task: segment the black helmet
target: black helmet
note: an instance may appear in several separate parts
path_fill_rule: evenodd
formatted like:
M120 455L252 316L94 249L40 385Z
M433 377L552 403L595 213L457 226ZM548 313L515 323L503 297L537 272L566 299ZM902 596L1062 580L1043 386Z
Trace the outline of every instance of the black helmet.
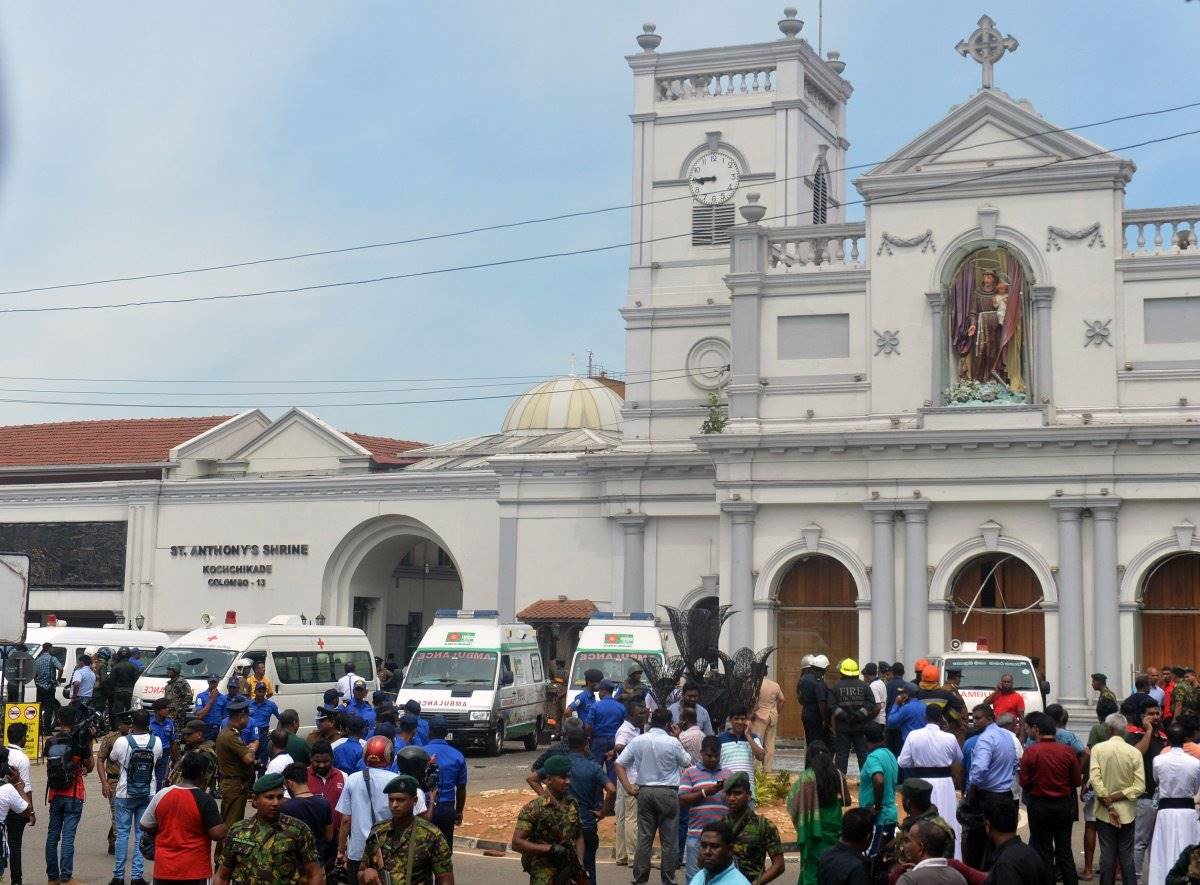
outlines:
M400 773L414 777L421 781L428 765L430 756L427 751L420 747L410 745L403 748L396 754L396 760Z
M128 658L130 655L130 650L127 646L123 646L118 649L117 654L118 660Z

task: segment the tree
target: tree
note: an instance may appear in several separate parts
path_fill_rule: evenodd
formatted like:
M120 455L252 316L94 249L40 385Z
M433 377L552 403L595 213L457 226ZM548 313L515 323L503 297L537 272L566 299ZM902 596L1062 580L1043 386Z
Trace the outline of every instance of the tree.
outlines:
M701 427L701 434L720 434L728 424L729 420L720 401L718 391L711 391L708 398L708 411L707 416Z

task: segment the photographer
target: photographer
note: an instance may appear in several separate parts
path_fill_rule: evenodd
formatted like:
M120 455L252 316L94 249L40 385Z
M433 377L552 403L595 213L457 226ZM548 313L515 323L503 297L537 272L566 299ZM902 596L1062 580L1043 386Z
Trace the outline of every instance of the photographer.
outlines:
M33 822L34 817L27 759L20 749L0 748L0 825L11 834L15 832L15 838L10 835L10 853L12 864L11 882L20 885L22 878L21 855L21 835L25 827ZM23 760L24 775L20 774Z
M46 762L47 796L49 811L49 823L45 849L48 880L67 883L73 878L74 843L85 800L85 776L95 768L92 743L95 733L90 712L83 705L64 707L58 711L55 730L46 741L43 752Z

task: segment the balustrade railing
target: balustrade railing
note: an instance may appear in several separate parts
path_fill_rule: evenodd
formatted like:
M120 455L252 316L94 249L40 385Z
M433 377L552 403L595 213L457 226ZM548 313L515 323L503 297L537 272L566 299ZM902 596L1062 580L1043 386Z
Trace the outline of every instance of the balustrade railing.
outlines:
M776 88L775 67L766 67L743 70L718 71L672 77L660 77L656 79L657 101L666 102L774 92Z
M1173 254L1200 255L1200 205L1131 210L1122 213L1124 255L1132 257Z
M769 229L767 257L769 271L782 273L829 269L847 269L866 267L865 238L865 222L840 224L814 225Z

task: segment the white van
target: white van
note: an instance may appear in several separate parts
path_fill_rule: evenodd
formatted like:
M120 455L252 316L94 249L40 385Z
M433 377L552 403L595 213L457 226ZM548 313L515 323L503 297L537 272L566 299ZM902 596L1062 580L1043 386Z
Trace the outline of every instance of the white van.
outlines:
M25 642L30 654L36 657L46 641L52 644L52 651L64 670L59 684L67 683L75 669L78 658L84 654L94 654L99 648L108 647L115 654L120 647L137 648L143 651L141 658L144 664L153 658L155 648L170 644L170 639L166 633L148 630L129 630L118 624L98 628L88 627L74 627L61 621L55 626L31 626L27 629Z
M652 612L599 612L594 614L581 632L578 645L573 658L567 689L566 704L568 708L585 686L584 673L590 669L596 669L604 673L604 678L623 683L631 670L643 668L636 659L655 658L664 663L666 656L661 635Z
M547 682L534 628L524 624L500 624L498 611L439 609L421 640L407 668L397 705L414 698L420 704L423 718L436 713L445 716L451 729L447 739L459 747L482 746L492 755L500 755L506 740L521 737L527 750L535 750L544 723Z
M942 656L928 658L929 662L939 667L941 678L944 683L946 668L953 668L963 671L958 690L969 711L995 690L1003 675L1011 674L1015 688L1022 696L1026 713L1044 710L1044 701L1037 674L1030 658L1020 655L1005 653L991 653L986 650L979 650L978 644L973 642L962 642L959 650L946 653Z
M228 678L250 662L265 662L267 676L276 688L273 699L282 711L291 707L299 712L302 734L312 730L317 707L322 704L324 691L332 687L345 673L345 663L353 663L357 674L367 682L370 690L378 687L371 646L363 630L346 627L306 625L296 615L278 615L265 624L237 624L236 620L191 631L178 639L148 665L134 686L133 701L147 708L163 694L167 678L166 665L177 664L182 677L188 680L194 695L207 690L207 674L216 673L221 676L220 688L223 693Z

